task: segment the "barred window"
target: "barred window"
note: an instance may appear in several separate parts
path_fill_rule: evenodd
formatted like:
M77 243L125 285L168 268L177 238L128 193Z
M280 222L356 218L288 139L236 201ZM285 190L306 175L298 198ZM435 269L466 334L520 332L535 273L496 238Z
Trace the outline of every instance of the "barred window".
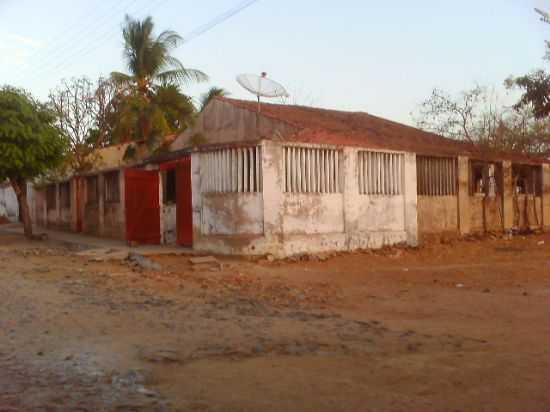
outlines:
M403 184L402 180L404 156L403 154L366 151L360 151L358 154L359 193L365 195L384 195L388 196L397 195L401 195L403 191Z
M60 197L60 205L62 209L70 209L71 205L71 197L70 182L64 182L59 185Z
M105 203L118 203L120 200L119 175L118 170L113 172L109 172L104 175L104 181Z
M262 174L261 147L257 146L255 147L222 149L211 152L203 153L201 159L201 166L205 171L202 183L203 191L213 193L250 192L262 192Z
M47 210L55 210L57 206L57 200L56 185L52 184L47 186L46 191L46 198Z
M423 196L452 196L457 195L457 158L445 158L421 156L417 156L417 194Z
M499 163L495 163L479 161L470 161L470 195L479 194L484 194L488 196L495 196L502 193L502 165Z
M98 195L98 177L96 176L90 176L86 178L86 184L87 204L92 205L97 204L99 196Z
M539 165L530 165L512 164L512 176L515 194L525 194L538 196L542 196L542 167Z
M342 193L343 187L342 159L343 155L342 151L331 149L309 148L288 146L283 148L284 152L284 192L291 193Z

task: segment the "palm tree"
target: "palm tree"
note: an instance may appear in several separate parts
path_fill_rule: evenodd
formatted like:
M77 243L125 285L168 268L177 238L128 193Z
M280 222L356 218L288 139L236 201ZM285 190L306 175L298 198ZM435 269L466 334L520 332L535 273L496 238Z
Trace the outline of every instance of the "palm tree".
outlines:
M183 40L175 31L164 31L157 36L153 35L154 25L151 16L141 21L126 16L125 24L123 28L124 48L123 54L129 73L112 72L110 76L118 88L116 114L113 120L113 138L118 141L143 140L153 146L166 135L180 132L186 128L194 118L195 110L190 98L180 91L180 85L208 80L208 76L201 71L184 67L182 63L169 53Z
M155 37L153 33L154 24L150 16L141 21L134 19L127 15L123 29L124 47L123 55L130 74L114 72L110 75L116 83L127 88L135 88L140 94L145 95L156 85L163 84L177 84L195 82L200 82L208 80L208 76L200 70L187 68L176 58L169 53L183 41L182 37L175 32L170 30L164 31Z
M225 90L225 89L217 87L211 87L207 92L201 95L200 100L200 110L198 111L202 112L210 102L211 101L216 97L224 97L230 94L230 93Z

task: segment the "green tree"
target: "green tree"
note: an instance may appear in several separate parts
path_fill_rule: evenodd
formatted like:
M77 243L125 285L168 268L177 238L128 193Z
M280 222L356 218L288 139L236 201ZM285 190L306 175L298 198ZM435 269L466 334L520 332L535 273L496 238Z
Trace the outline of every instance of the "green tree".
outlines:
M524 108L528 108L532 109L534 116L538 119L542 119L548 117L550 114L550 74L543 70L538 70L526 75L507 79L505 83L507 87L511 88L516 87L522 89L523 93L519 101L514 107L515 109L520 110Z
M199 82L208 80L208 76L199 70L187 68L176 58L169 54L184 40L176 32L168 30L161 33L157 36L154 35L154 24L150 16L141 21L126 16L125 24L123 28L124 48L123 56L130 74L116 72L112 72L112 78L120 85L137 90L141 94L146 97L155 85L188 83L193 82Z
M15 191L21 209L25 235L32 239L32 225L26 193L27 182L44 175L61 164L66 153L67 143L61 132L55 125L55 115L43 105L36 101L24 91L4 86L0 91L0 181L8 180Z
M170 53L184 40L174 31L164 31L157 36L154 35L154 25L150 16L141 21L127 16L123 29L124 47L123 54L129 73L112 72L111 77L120 90L116 106L116 114L113 118L113 133L116 141L145 140L152 146L161 138L168 134L176 133L184 129L192 120L195 110L189 97L182 93L179 87L186 84L208 80L207 75L198 70L186 67Z

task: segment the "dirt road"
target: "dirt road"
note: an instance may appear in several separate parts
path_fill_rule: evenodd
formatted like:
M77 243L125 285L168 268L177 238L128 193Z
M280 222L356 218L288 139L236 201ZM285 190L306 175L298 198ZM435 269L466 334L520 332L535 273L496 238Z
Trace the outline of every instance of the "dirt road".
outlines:
M85 256L52 242L28 242L15 235L0 234L0 411L464 411L550 411L550 235L432 245L416 250L391 250L335 256L326 261L274 262L223 258L221 271L215 265L193 266L185 256L158 256L159 270L144 270L126 261L109 261Z

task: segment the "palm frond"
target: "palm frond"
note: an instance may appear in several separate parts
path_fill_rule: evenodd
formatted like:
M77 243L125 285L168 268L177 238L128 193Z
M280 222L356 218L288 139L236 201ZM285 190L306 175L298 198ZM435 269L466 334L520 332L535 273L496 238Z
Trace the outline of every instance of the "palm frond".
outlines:
M223 97L229 95L229 92L222 88L216 87L211 87L209 90L200 97L200 112L204 111L204 110L209 103L216 97Z

